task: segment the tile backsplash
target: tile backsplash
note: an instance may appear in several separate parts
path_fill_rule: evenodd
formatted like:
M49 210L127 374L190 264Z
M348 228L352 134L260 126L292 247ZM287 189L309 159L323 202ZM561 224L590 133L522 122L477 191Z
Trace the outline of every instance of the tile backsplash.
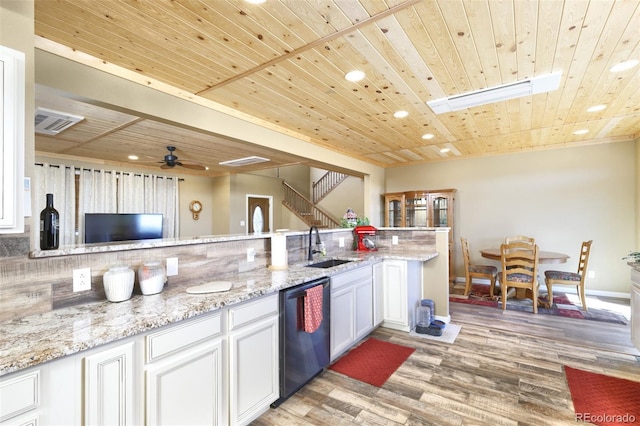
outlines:
M256 268L263 268L269 266L271 240L268 234L249 238L229 239L221 238L222 241L128 250L34 258L28 257L29 237L28 233L15 235L0 235L0 322L45 312L62 307L106 300L101 277L113 264L124 264L136 269L144 262L155 260L164 262L167 257L179 257L179 275L169 277L168 285L183 285L210 280L226 274L249 271ZM395 230L391 233L382 230L377 234L376 243L379 247L391 246L391 234L400 236L401 244L417 245L427 248L436 244L433 232ZM321 238L327 248L327 256L353 255L351 229L321 230ZM308 253L308 233L296 232L287 235L288 261L290 265L306 261ZM72 271L79 268L91 268L91 290L74 293L72 289ZM247 262L246 252L250 248L255 250L254 262ZM339 247L340 238L344 239L344 247Z

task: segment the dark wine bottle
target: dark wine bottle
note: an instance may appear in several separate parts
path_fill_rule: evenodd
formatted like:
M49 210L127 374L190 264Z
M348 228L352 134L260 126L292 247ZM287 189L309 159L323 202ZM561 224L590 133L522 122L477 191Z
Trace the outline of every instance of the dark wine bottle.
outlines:
M40 250L48 250L57 249L59 246L59 214L53 205L53 194L46 194L46 207L40 214Z

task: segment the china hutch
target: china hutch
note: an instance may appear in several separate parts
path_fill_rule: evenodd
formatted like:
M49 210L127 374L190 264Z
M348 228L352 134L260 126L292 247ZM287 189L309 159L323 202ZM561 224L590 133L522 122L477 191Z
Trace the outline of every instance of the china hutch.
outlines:
M451 280L455 278L454 270L455 266L454 257L455 250L454 229L454 211L455 189L445 189L441 190L419 190L384 194L385 215L384 220L385 227L451 227L449 234L449 275Z

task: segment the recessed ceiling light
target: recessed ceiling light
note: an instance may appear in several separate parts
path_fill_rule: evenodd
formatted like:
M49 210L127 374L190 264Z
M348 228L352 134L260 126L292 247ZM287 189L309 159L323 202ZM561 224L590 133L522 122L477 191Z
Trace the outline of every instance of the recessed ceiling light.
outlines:
M433 138L434 136L433 134L427 133L423 135L422 134L422 139L428 140Z
M587 133L590 131L587 129L583 129L575 131L572 133L575 135L582 135Z
M604 110L607 106L602 104L600 105L596 105L591 107L587 109L587 112L596 112Z
M403 118L408 116L409 114L408 112L403 110L399 110L394 113L394 117L397 118Z
M619 72L627 70L632 68L638 65L639 61L634 59L626 61L617 64L611 68L610 67L610 72Z
M366 74L362 71L358 70L354 70L349 72L345 75L345 79L352 82L356 82L361 80L364 79L365 75Z
M448 148L444 148L440 149L441 154L442 153L446 153L450 152L450 149Z
M247 2L253 4L261 4L267 1L265 0L244 0Z
M128 158L130 160L137 160L140 158L136 155L129 155Z

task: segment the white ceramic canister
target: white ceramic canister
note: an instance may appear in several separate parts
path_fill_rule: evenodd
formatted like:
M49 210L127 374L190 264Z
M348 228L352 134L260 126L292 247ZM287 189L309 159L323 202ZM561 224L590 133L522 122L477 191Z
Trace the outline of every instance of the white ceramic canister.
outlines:
M132 269L125 265L115 265L108 270L103 276L103 282L106 296L109 301L114 302L118 302L127 300L131 298L133 290L135 278L135 273Z
M138 279L141 291L143 295L150 295L160 293L163 289L166 279L166 275L165 270L161 262L154 261L152 262L146 262L138 269Z

